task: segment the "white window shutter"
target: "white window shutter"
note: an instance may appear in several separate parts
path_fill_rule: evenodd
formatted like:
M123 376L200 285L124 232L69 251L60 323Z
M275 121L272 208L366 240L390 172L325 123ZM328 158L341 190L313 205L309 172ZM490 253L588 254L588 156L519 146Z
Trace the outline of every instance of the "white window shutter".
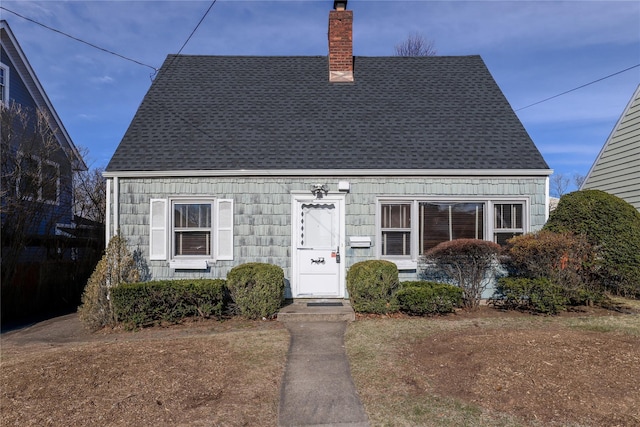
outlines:
M219 199L217 202L216 229L216 249L217 260L233 260L233 200L229 199Z
M150 247L149 251L150 255L150 260L167 260L167 199L150 199Z

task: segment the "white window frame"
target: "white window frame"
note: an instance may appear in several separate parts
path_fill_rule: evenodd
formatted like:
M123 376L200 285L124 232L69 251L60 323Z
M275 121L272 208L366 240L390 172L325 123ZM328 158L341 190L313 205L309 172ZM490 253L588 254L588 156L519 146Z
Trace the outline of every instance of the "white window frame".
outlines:
M196 198L194 199L171 199L169 207L169 216L170 220L169 225L169 252L171 259L178 260L200 259L215 260L214 242L215 238L215 222L214 215L217 216L215 210L215 199L204 199ZM210 223L208 227L199 227L195 228L183 227L177 228L175 225L175 205L209 205L210 209ZM188 232L191 231L209 231L208 250L209 254L187 255L180 255L176 253L177 235L178 232Z
M0 102L6 104L4 105L9 105L9 95L10 95L9 91L10 85L9 87L10 72L9 67L3 63L0 63L0 67L4 72L4 80L0 86Z
M419 256L419 220L419 206L421 202L444 203L473 203L484 204L483 232L484 240L494 241L494 205L499 204L521 204L523 208L522 229L513 230L508 228L511 232L519 232L528 233L530 221L530 200L526 197L507 197L503 196L487 197L429 197L414 195L405 196L377 196L376 201L376 218L375 222L376 234L378 242L376 253L377 259L384 259L396 263L399 269L416 269ZM398 204L407 203L411 204L411 250L410 255L400 256L386 256L382 254L382 232L381 205L386 204ZM502 229L498 232L508 233L507 229Z
M209 264L224 260L233 260L233 242L234 202L230 199L221 199L214 196L179 196L167 198L155 198L150 200L149 223L149 260L159 260L168 261L171 268L178 269L206 269ZM210 255L175 255L175 233L174 208L175 204L211 204L211 218Z
M42 203L58 206L60 203L60 188L61 184L60 165L54 161L48 160L43 160L40 156L34 155L27 155L23 152L18 152L17 160L17 164L20 165L24 157L36 161L38 170L37 173L39 182L37 184L38 186L35 200L30 196L25 199L35 201ZM52 166L56 169L56 180L55 184L56 188L56 193L55 200L43 198L43 163ZM18 197L22 197L20 189L22 178L22 174L20 174L16 182L16 193Z
M492 241L497 243L496 234L524 234L528 232L529 228L530 215L527 201L520 199L512 199L510 200L492 200L489 207L490 209L488 217L490 214L489 223L491 234L486 238L490 237ZM518 205L522 205L522 227L518 228L498 228L494 226L495 210L496 205L502 205L500 204Z

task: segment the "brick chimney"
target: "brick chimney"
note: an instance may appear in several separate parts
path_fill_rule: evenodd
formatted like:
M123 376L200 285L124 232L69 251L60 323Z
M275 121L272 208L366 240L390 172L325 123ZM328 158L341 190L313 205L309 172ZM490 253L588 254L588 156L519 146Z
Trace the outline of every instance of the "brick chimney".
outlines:
M337 1L334 1L334 10L330 10L329 17L328 42L329 44L329 82L353 82L353 58L352 39L353 11L346 10L347 0Z

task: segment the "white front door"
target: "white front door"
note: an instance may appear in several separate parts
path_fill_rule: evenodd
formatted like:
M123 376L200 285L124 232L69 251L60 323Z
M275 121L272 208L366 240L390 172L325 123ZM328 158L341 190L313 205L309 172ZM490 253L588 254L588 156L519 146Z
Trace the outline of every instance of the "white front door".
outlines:
M334 196L327 196L318 199L306 196L294 196L293 209L294 216L293 221L293 281L292 292L294 298L339 298L344 296L344 262L342 255L344 248L344 237L343 233L344 225L344 197Z

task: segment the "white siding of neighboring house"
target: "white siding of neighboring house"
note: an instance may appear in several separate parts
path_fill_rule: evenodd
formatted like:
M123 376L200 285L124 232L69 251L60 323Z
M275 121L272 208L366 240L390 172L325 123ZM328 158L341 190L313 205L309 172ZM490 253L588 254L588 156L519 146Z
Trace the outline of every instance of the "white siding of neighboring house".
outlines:
M519 197L528 199L529 210L527 217L530 231L541 229L547 217L547 176L542 176L522 177L326 177L322 178L296 177L225 177L118 178L117 192L113 187L111 196L118 198L119 215L116 222L110 210L110 224L117 224L121 235L126 238L132 251L137 251L149 267L150 279L183 278L224 278L233 266L248 262L265 262L281 266L289 280L291 272L291 192L309 191L312 184L327 184L331 192L337 192L338 181L350 181L350 191L346 196L346 236L370 236L373 242L372 248L347 248L344 258L347 268L359 261L376 258L376 198L399 196L482 199L506 197ZM166 261L149 261L149 212L151 199L201 195L209 195L234 201L234 261L218 261L207 271L173 271ZM403 271L400 276L401 280L416 280L416 271Z
M588 174L581 189L598 189L622 198L640 210L640 87L639 85Z

